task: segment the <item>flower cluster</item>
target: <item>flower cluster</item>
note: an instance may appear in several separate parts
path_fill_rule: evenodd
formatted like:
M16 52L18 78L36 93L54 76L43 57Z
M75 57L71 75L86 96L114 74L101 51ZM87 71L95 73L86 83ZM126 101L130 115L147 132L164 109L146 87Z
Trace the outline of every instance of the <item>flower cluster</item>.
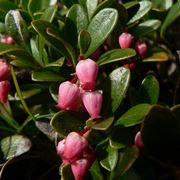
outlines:
M131 48L131 47L135 49L136 53L142 58L146 58L145 57L147 53L148 48L146 43L143 40L135 39L134 36L129 33L126 32L122 33L119 37L119 44L121 48ZM136 64L134 63L129 63L131 64L126 64L123 66L130 68L130 69L134 69L136 66Z
M94 152L89 145L89 144L85 137L82 136L75 132L70 132L67 137L58 143L57 149L57 153L62 159L64 164L70 164L71 166L72 172L75 178L75 180L82 180L84 176L88 170L91 166L94 160Z
M0 59L0 100L2 103L6 103L8 96L8 95L10 91L10 81L9 83L10 75L10 68L8 64L6 63L5 59L1 58Z
M93 120L94 119L100 118L100 115L102 104L103 99L102 94L100 91L96 91L95 89L96 85L96 80L98 73L99 66L92 60L90 59L85 59L87 60L83 60L79 61L76 67L76 74L79 81L76 81L76 84L69 81L64 82L60 84L59 88L58 99L58 107L61 109L66 110L70 110L75 111L73 110L78 110L81 106L83 104L85 108Z

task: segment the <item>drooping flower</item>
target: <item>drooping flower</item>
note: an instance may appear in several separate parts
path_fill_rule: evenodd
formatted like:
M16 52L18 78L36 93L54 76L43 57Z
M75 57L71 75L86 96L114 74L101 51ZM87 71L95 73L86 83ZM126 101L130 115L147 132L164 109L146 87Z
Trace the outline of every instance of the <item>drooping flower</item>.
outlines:
M98 66L94 61L90 59L85 59L87 60L83 60L79 61L76 67L76 73L80 81L81 87L85 90L94 90L95 88L96 80L98 72L99 67Z
M123 33L119 36L119 44L121 48L130 48L132 44L133 40L134 37L129 33L125 32Z
M146 56L148 48L146 43L144 41L140 40L138 40L135 45L135 49L138 54L139 54L141 58L144 58Z
M75 180L83 180L83 178L89 169L91 165L91 163L87 160L89 159L82 158L84 159L80 159L75 162L71 164L72 173L73 173Z
M61 158L66 160L71 163L72 162L74 162L81 157L88 147L88 141L82 136L75 132L70 132L67 137L63 140L59 142L57 148L57 152L61 157Z
M0 58L0 81L2 81L9 80L11 72L10 74L10 68L8 64L6 63L4 59Z
M98 91L95 91L91 92L86 92L82 94L82 100L85 107L87 111L93 120L94 119L102 117L100 115L100 114L102 106L103 98L102 93L101 93Z
M61 83L59 87L58 100L58 105L57 105L60 109L67 110L75 110L79 109L80 105L80 91L77 85L72 83L68 81Z
M0 81L0 100L3 104L7 102L9 91L10 93L10 89L11 87L9 81L5 80L7 81Z

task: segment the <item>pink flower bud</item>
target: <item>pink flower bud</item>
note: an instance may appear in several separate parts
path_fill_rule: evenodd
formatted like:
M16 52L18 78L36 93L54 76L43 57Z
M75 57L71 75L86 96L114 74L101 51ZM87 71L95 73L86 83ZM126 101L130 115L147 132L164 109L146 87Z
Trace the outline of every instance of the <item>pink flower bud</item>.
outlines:
M137 147L142 148L144 147L144 144L141 137L141 132L140 131L138 132L137 133L135 137L134 142Z
M59 87L58 101L58 105L57 105L60 109L69 110L77 110L80 106L80 91L77 85L72 83L68 81L61 83Z
M85 59L87 60L83 60L79 61L76 67L76 73L79 79L83 89L88 90L94 90L95 88L95 82L97 77L98 71L98 66L94 61L90 59Z
M130 33L125 32L123 33L119 36L119 44L121 48L130 48L133 41L133 37L134 38Z
M5 80L7 81L0 81L0 99L2 103L6 103L7 99L8 99L8 95L10 91L10 85L9 81Z
M10 44L15 44L15 41L11 36L5 35L0 37L0 41L1 43Z
M72 133L69 133L65 140L63 140L59 142L57 148L57 152L62 158L63 159L70 161L68 162L73 162L77 160L78 158L82 157L83 153L88 147L88 142L84 137L79 135L79 134L75 132L70 132Z
M101 117L100 114L102 106L103 97L101 93L99 91L96 91L92 92L86 92L83 94L82 95L82 100L84 105L86 109L90 115L92 119L100 118Z
M144 58L146 56L148 48L147 49L147 45L144 41L138 40L135 45L135 49L138 54L139 54L141 58Z
M71 167L75 180L83 180L83 178L87 172L91 165L91 163L86 159L80 159L75 162L76 163L71 164Z
M0 59L0 81L2 81L9 80L11 72L10 74L10 68L8 64L6 63L4 59Z

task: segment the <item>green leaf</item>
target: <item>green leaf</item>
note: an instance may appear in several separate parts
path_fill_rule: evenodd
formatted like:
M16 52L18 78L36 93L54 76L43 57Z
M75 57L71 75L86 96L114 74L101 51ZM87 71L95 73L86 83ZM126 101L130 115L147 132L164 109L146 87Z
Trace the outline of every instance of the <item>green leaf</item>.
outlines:
M87 31L83 30L79 33L78 40L78 44L80 51L80 55L82 55L83 56L89 47L89 46L91 42L91 37L89 33Z
M46 20L44 21L52 22L54 18L57 11L57 6L55 5L53 6L51 6L46 9L41 17L41 20Z
M74 46L76 47L78 36L78 35L82 30L86 30L88 25L88 19L87 15L84 10L82 6L78 4L74 4L69 10L66 16L65 31L64 29L65 35L66 39L67 37L68 42L72 44L72 46Z
M27 99L33 96L42 92L46 87L41 85L35 84L24 84L19 88L21 88L21 92L22 92L23 99ZM17 93L15 93L15 98L18 100L20 100Z
M52 83L49 88L49 93L50 91L51 96L55 102L58 102L58 92L59 82L57 83Z
M105 131L106 130L112 125L114 118L115 117L110 117L106 119L102 119L98 121L95 123L91 120L88 120L86 123L86 125L92 128L92 129Z
M19 11L17 10L10 10L7 14L5 18L5 23L6 29L9 35L11 35L16 41L18 43L25 46L25 45L27 42L29 38L29 35L28 30L26 24L21 15Z
M46 65L46 67L59 67L63 66L65 59L65 57L62 57L57 60L53 62Z
M98 0L86 0L86 6L89 19L91 19L91 18L95 11L98 4Z
M163 23L161 27L161 29L160 33L161 37L164 37L164 34L167 28L180 16L180 10L179 12L180 6L180 1L179 1L175 3L170 10Z
M120 67L111 72L111 73L109 76L109 77L104 85L103 91L104 95L104 97L108 97L104 99L104 101L103 105L105 106L103 109L104 112L106 113L110 111L115 112L121 103L126 94L126 92L129 86L130 80L130 73L129 69L122 67Z
M39 20L37 20L32 22L32 25L37 32L44 37L46 41L52 45L57 51L69 59L71 59L73 62L74 67L76 63L76 56L74 51L70 44L65 41L65 40L61 38L59 33L58 32L57 28L50 23L45 21Z
M145 62L163 62L169 60L169 57L167 53L165 52L156 52L154 53L149 57L146 58L141 61Z
M15 45L10 45L2 43L0 43L0 55L8 54L10 55L14 55L13 59L18 59L18 64L22 64L23 65L29 69L36 69L40 68L40 66L32 56L25 50ZM14 64L13 62L12 60L12 64Z
M117 127L113 127L112 132L111 131L109 142L111 147L119 149L122 149L126 147L127 146L132 144L134 140L134 130L131 128L122 128L115 126Z
M139 3L140 7L139 8L132 18L128 21L127 25L129 25L133 23L134 23L139 20L143 17L144 17L144 15L148 13L150 10L152 6L152 3L149 1L143 0L145 1L140 1Z
M35 71L32 73L32 80L35 81L40 81L45 82L43 81L51 82L64 81L65 79L65 78L59 75L58 72L53 71L48 69L41 69L43 70Z
M119 156L119 160L116 167L114 171L112 171L110 176L110 180L119 179L120 175L121 176L132 167L133 163L135 162L139 155L139 151L137 147L135 146L131 146L127 148L124 151L120 152Z
M100 166L97 160L95 160L90 169L91 170L89 170L91 175L93 179L103 180L103 175L101 171Z
M63 164L60 168L60 170L61 180L74 180L74 177L72 173L71 166L70 164Z
M135 37L139 37L139 38L144 36L151 32L156 30L160 27L161 23L161 21L156 19L149 19L144 22L140 23L137 27L133 28L132 33Z
M12 135L14 136L9 136L1 140L1 149L4 155L4 158L9 159L13 158L14 157L18 156L30 150L31 146L31 142L28 138L21 135Z
M66 135L72 131L79 131L83 129L84 128L86 119L88 119L87 114L86 116L84 112L71 112L61 111L57 113L56 113L51 120L50 124L51 124L56 131L62 135L66 136Z
M151 106L148 104L141 104L134 106L127 111L115 122L115 126L126 127L134 126L135 125L139 124L143 121Z
M158 11L165 11L169 9L173 4L173 0L167 0L169 1L163 0L157 0L159 1L155 0L151 0L152 4L152 9Z
M18 8L16 4L10 1L2 0L0 2L0 20L3 21L4 21L5 15L6 15L8 11L13 10Z
M102 10L99 13L94 16L89 25L87 30L90 34L91 38L91 42L90 46L87 51L85 55L87 57L93 53L106 39L113 30L117 22L118 18L118 14L117 10L116 10L112 8L106 8Z
M138 1L129 1L131 2L124 3L123 6L127 9L128 9L139 4Z
M128 48L124 49L116 49L110 50L99 57L99 60L97 62L100 66L103 65L114 62L126 59L132 57L136 55L136 51L133 49Z
M49 8L50 5L55 5L57 2L57 0L37 0L39 1L35 0L30 0L28 4L28 10L31 15L34 16L36 12L39 12L48 8Z
M108 145L105 151L107 151L104 153L107 153L105 157L102 159L101 159L100 163L102 167L109 171L113 171L116 166L118 159L118 150L114 148L109 145Z
M143 123L141 129L141 134L143 142L146 148L150 155L154 156L162 161L170 163L179 162L180 159L178 155L179 155L179 150L180 144L179 140L180 138L180 134L179 132L180 126L179 122L175 117L169 108L158 105L153 105L155 106L152 106Z
M155 104L158 102L160 90L159 83L156 78L152 75L147 75L149 76L146 76L142 82L141 86L140 87L139 94L142 100L142 102L146 103Z

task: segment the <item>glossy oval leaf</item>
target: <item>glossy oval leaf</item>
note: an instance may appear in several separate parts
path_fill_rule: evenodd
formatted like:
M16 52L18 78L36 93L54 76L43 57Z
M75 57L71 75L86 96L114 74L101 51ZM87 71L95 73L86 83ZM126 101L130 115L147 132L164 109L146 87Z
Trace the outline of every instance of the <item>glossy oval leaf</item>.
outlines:
M149 76L146 76L142 82L142 83L139 90L139 94L142 100L142 102L146 103L155 104L158 102L160 90L159 83L156 78L152 75L147 75Z
M79 131L83 129L85 125L85 121L89 118L88 117L84 112L71 112L61 111L57 113L56 113L51 120L51 122L50 123L55 130L62 135L66 136L69 133L73 131Z
M27 67L27 69L36 69L40 68L40 64L38 64L31 54L25 50L21 48L18 46L14 45L10 45L2 43L0 43L0 55L3 55L7 53L14 56L13 58L14 60L10 62L13 64L15 63L12 63L13 61L18 60L19 63L17 64L21 64L25 66L22 67ZM21 67L20 65L19 67Z
M106 119L102 119L98 121L95 123L91 120L86 121L86 125L92 128L92 129L105 131L106 130L112 125L114 118L115 117L110 117Z
M39 1L35 0L30 0L28 4L28 10L31 15L34 16L36 12L40 12L50 7L51 6L55 5L57 2L57 0L37 0Z
M132 32L135 37L142 37L155 30L159 28L161 24L161 21L156 19L148 19L150 20L146 20L145 22L139 24L137 27L133 28Z
M153 53L151 56L144 58L146 59L141 60L144 62L163 62L169 60L169 57L167 53L165 52L157 52Z
M66 16L65 29L64 28L65 37L70 44L75 47L76 47L79 33L83 30L86 30L88 25L88 19L87 15L82 6L78 4L74 4L69 10Z
M144 15L148 13L150 10L152 6L152 3L150 1L144 0L146 1L140 1L139 3L140 7L139 8L132 18L128 21L127 25L129 25L133 23L134 23L139 20L143 17L144 17Z
M80 55L82 55L83 56L89 47L89 46L91 42L91 37L89 33L87 31L83 30L79 33L78 40L78 44L80 51Z
M114 171L112 173L111 171L110 180L119 179L120 175L121 176L131 168L134 162L135 162L139 155L139 151L137 147L135 146L131 146L125 149L125 150L120 152L119 155L119 159L116 167Z
M9 136L1 140L1 149L3 153L5 159L10 159L14 157L18 156L30 150L31 146L32 145L30 140L26 137L21 135L12 135L14 136Z
M91 19L91 18L95 11L98 4L98 0L86 0L86 6L89 19Z
M56 50L63 55L69 59L72 59L74 65L76 64L75 61L75 53L73 49L70 44L65 41L65 40L61 38L59 33L58 32L57 28L50 23L46 21L38 20L34 21L32 23L33 28L41 35L45 38L46 41L52 45L55 49Z
M126 93L129 86L130 80L130 73L129 69L123 67L119 67L121 68L116 69L109 75L110 83L110 92L111 102L112 112L115 112L117 108L118 108L122 101L125 96Z
M19 11L17 10L10 10L7 14L5 18L5 23L6 29L9 35L11 35L16 41L18 43L22 45L25 45L27 42L29 37L29 33L25 22L22 17Z
M126 48L124 49L114 49L107 52L100 56L98 61L97 62L100 66L103 65L114 62L126 59L132 57L136 55L136 51L134 49Z
M179 1L175 3L170 10L163 23L161 27L161 29L160 33L161 37L164 37L164 34L167 28L180 16L180 9L179 11L180 7L180 1Z
M89 25L87 30L88 30L89 34L90 32L91 40L90 46L88 49L85 55L87 57L93 53L105 40L108 36L113 30L117 22L118 18L118 14L117 10L116 10L112 8L106 8L102 10L99 13L94 16Z
M159 1L155 0L151 0L152 4L152 9L158 11L165 11L169 9L169 7L170 9L173 4L173 0L167 0L169 1L165 0L157 0Z
M163 106L157 105L153 105L150 110L148 114L146 116L141 128L141 134L143 142L145 146L145 147L149 153L150 154L162 161L170 163L179 161L179 154L180 140L179 142L180 136L180 131L179 133L180 126L179 121L175 117L169 108Z
M112 131L109 138L110 138L109 140L110 146L114 148L121 149L125 148L127 146L132 144L134 140L134 130L131 128L122 128L115 126L117 127L113 127Z
M141 104L134 106L127 111L115 122L115 126L126 127L128 127L136 125L142 123L142 122L144 119L146 115L150 109L150 104Z
M176 118L178 120L179 120L180 114L180 104L178 104L174 106L171 108L171 111Z
M117 163L118 159L118 151L117 149L112 147L109 145L108 145L106 149L106 153L107 153L105 157L100 161L101 166L107 170L109 171L113 171Z
M41 17L41 20L46 20L44 21L52 22L54 18L57 11L57 7L55 4L54 6L50 6L46 9Z
M37 84L24 84L20 87L23 99L27 99L35 95L40 93L48 87ZM20 100L20 98L19 98L17 93L15 93L15 96L16 100Z
M53 71L45 69L41 70L32 72L32 80L34 81L47 82L51 82L64 81L65 79L65 78L59 75L58 72Z

